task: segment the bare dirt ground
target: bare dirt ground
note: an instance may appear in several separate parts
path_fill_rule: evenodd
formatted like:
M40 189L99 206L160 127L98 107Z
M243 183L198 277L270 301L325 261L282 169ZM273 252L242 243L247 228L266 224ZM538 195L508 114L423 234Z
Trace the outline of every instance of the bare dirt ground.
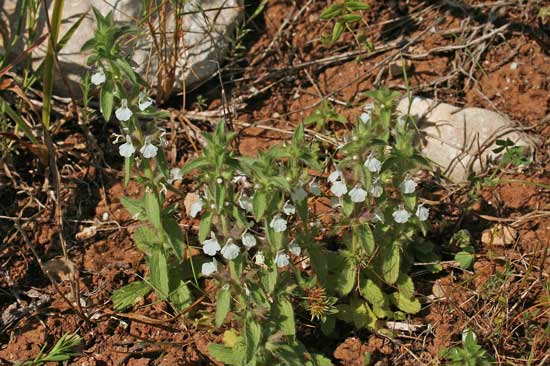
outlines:
M187 105L181 105L181 97L175 97L168 106L173 117L166 125L170 139L167 149L169 161L181 165L201 147L196 131L210 129L210 120L221 117L225 102L232 107L231 122L239 133L239 150L247 156L282 140L326 97L345 116L356 117L366 99L363 92L382 85L405 92L404 78L390 67L404 58L413 93L458 105L481 107L501 112L543 140L528 170L504 169L498 185L444 186L432 181L423 185L425 196L436 202L434 230L430 235L442 257L444 270L435 276L419 272L413 276L424 308L408 321L424 326L419 331L398 333L392 338L368 331L356 331L342 324L336 336L319 345L314 335L303 329L305 344L332 358L337 365L363 365L363 352L369 351L375 365L437 365L439 349L459 344L462 329L471 328L499 365L550 365L550 188L550 168L547 142L550 135L550 29L535 17L543 1L370 1L371 8L366 14L369 40L376 46L372 53L357 47L348 33L335 45L323 46L320 34L331 31L329 23L318 20L326 1L273 1L268 1L263 13L247 26L253 31L244 40L242 49L235 48L222 73L226 101L221 98L219 80L214 80L186 96ZM116 127L97 122L92 128L106 159L101 161L87 151L87 141L76 125L74 116L67 112L53 137L57 148L62 182L61 200L65 225L63 234L75 269L63 267L60 242L48 170L30 150L21 145L17 154L3 164L0 195L0 315L13 305L25 312L0 328L0 366L35 356L44 344L50 344L64 333L78 331L83 338L82 355L68 364L84 366L117 365L213 365L205 345L221 336L201 323L202 314L212 312L212 300L205 298L186 315L176 318L152 294L126 314L113 313L109 297L112 291L146 274L143 259L129 237L136 224L118 202L124 191L122 162L110 138ZM466 272L452 263L454 249L447 244L453 232L465 228L472 233L477 252L474 269ZM513 227L519 235L504 245L482 241L482 232L498 224ZM29 248L33 247L44 264L59 278L56 286L45 276ZM75 299L68 279L76 277L81 306L69 305ZM179 221L192 237L197 223L182 216ZM199 109L193 102L199 94L205 97L208 105ZM47 300L39 304L31 289L46 296ZM130 186L125 193L138 194L136 186ZM328 126L341 134L346 127Z

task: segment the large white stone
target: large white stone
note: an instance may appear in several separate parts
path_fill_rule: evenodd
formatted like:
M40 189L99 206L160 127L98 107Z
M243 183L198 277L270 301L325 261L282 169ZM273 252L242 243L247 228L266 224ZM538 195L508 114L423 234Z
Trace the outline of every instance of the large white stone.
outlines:
M216 72L226 53L229 41L244 12L242 0L182 0L184 7L181 19L184 31L183 40L177 48L177 60L174 66L174 85L176 90L181 90L184 85L189 89L208 79ZM66 33L82 14L87 13L86 17L60 53L58 58L62 72L69 80L71 88L78 94L80 79L87 68L86 61L89 54L79 52L82 46L96 31L95 21L91 7L95 7L104 15L113 10L115 21L137 25L139 20L143 19L143 0L65 0L64 4L60 38ZM157 85L159 65L158 53L148 31L147 23L140 23L146 37L142 37L137 49L131 54L136 66L137 71L149 81L151 85ZM7 19L12 35L22 15L20 9L21 0L4 0L2 17ZM175 50L173 33L175 21L172 11L168 9L166 27L168 44L162 48L162 52L171 52ZM36 65L42 60L47 48L47 40L33 51L34 64ZM68 95L66 88L58 77L54 88L59 94ZM43 7L41 4L40 31L47 32ZM155 11L152 18L154 27L158 27L159 19L159 11ZM49 0L48 4L51 10L54 0ZM152 1L153 4L166 4L166 2ZM19 52L23 49L22 41L19 43ZM159 34L156 41L162 46ZM169 79L164 75L163 80Z
M493 160L499 157L492 151L499 146L495 145L496 139L509 139L519 146L532 146L534 140L525 134L517 131L517 125L501 114L481 108L461 108L444 103L437 102L432 99L413 97L409 114L417 118L418 124L422 134L421 151L428 158L432 160L445 176L454 182L461 182L466 181L471 171L480 172L488 159ZM408 98L403 98L397 108L399 114L403 115L407 113L409 105Z

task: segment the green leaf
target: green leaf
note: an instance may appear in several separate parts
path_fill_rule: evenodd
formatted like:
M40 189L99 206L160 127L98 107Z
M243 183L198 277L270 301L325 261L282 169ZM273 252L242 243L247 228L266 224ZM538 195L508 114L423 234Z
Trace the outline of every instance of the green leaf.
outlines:
M475 259L475 255L473 253L473 249L469 249L469 247L466 247L465 250L459 252L455 254L455 261L457 261L461 268L467 269L471 267Z
M406 208L411 211L414 211L416 204L416 195L414 194L401 194L402 198Z
M133 218L138 220L142 220L146 219L144 206L143 199L133 199L126 197L121 197L121 202L125 208Z
M213 215L210 211L202 216L199 229L199 241L200 243L204 242L210 233L210 231Z
M362 16L355 14L345 14L347 15L342 15L339 20L345 23L354 23L360 21L362 18Z
M323 356L324 355L314 354L316 355L312 355L312 359L304 364L307 366L333 366L331 360Z
M333 29L332 34L331 42L333 43L337 41L341 36L344 31L344 25L342 22L338 21L339 22L336 22Z
M353 227L352 235L352 239L354 244L354 247L359 246L363 248L369 255L373 254L375 250L375 243L374 236L370 227L369 224L364 224L360 225L357 225Z
M167 299L170 293L169 273L167 259L163 249L159 248L153 252L149 260L149 264L150 280L151 284L155 289L159 295L160 299Z
M362 296L370 302L373 306L377 306L381 307L385 305L386 299L385 295L382 290L375 282L370 279L365 279L362 281L361 292Z
M263 216L267 207L267 196L266 192L262 191L256 191L253 197L253 213L256 220L259 221Z
M278 272L276 267L274 263L269 267L261 271L261 275L260 280L264 289L267 294L271 294L274 290L276 285L278 276Z
M328 271L327 259L323 252L323 250L316 241L308 246L308 251L310 258L312 267L319 280L322 284L326 284Z
M226 347L220 344L210 343L208 346L208 352L211 357L227 365L242 365L243 356L242 352L238 352L236 348L240 345L237 343L235 347L232 348Z
M324 335L329 336L333 334L335 328L336 320L335 322L335 317L331 316L327 316L321 323L321 330Z
M156 162L163 176L167 178L170 176L168 163L165 156L163 149L158 149L156 157Z
M149 255L158 247L159 243L159 239L157 233L153 231L150 227L145 226L141 226L136 229L133 235L134 242L138 248L146 254Z
M190 173L192 170L204 167L210 165L210 162L204 157L198 157L186 163L182 169L181 170L181 174L184 176Z
M397 287L400 294L401 295L410 298L414 297L414 284L411 277L406 274L401 272L397 281L396 282Z
M376 322L377 318L366 301L356 297L353 297L350 302L350 304L345 304L337 305L338 311L339 309L338 318L354 325L358 329L366 328L375 329L377 328Z
M245 320L244 329L245 351L244 363L247 364L254 359L256 353L259 346L262 334L261 326L253 318L249 317Z
M297 147L298 146L304 142L305 133L304 132L304 123L300 123L297 128L294 134L293 139L294 145L295 143Z
M398 292L395 292L390 295L390 297L393 303L401 310L405 312L410 314L414 314L420 311L421 305L418 299L405 296Z
M367 4L363 2L357 1L345 1L345 7L350 10L353 11L355 11L368 10L370 6Z
M167 235L166 236L168 243L173 250L179 262L183 261L184 253L186 248L186 244L183 235L177 222L174 218L170 217L165 217L163 221L163 226Z
M39 143L38 139L34 135L31 129L27 124L15 110L10 106L6 100L0 97L0 108L8 114L8 115L16 124L23 132L28 139L34 144L38 145Z
M381 318L388 317L392 315L390 308L389 298L375 282L370 279L362 279L361 295L372 305L373 311L377 317Z
M105 121L109 121L111 117L113 108L114 101L113 86L111 81L107 80L103 85L101 89L100 96L100 109Z
M324 20L328 20L340 15L344 7L344 4L340 3L335 3L330 6L323 11L320 16L320 19Z
M161 219L160 204L157 196L154 192L146 191L144 198L144 206L146 214L148 219L154 227L158 230L163 230L163 227Z
M221 327L226 317L230 310L231 300L231 292L229 287L225 288L222 288L219 293L217 299L216 304L215 323L216 327Z
M278 319L279 328L283 335L290 336L295 336L296 332L293 307L291 302L285 297L280 297L275 305L274 311L274 315L275 319Z
M382 268L384 280L389 284L394 284L397 280L399 275L401 255L399 245L392 243L390 248L384 248Z
M125 75L131 80L133 84L136 84L137 82L136 74L134 70L132 69L130 65L126 60L121 58L117 58L115 61L116 65L118 66L120 70L122 70Z
M192 294L187 285L183 280L178 276L176 271L171 270L170 273L169 284L170 282L170 291L173 288L175 283L179 283L179 285L170 293L169 297L169 301L172 307L178 312L182 311L188 307L192 302L193 298Z
M294 366L299 366L304 365L306 358L305 356L307 353L304 346L300 342L295 341L288 344L276 344L274 345L268 342L265 347L270 351L271 351L278 361L275 365Z
M355 284L356 276L356 267L349 260L345 260L343 268L341 270L337 275L337 291L343 296L347 295L352 291Z
M125 171L124 180L124 186L127 187L131 177L131 170L133 163L134 159L131 157L126 157L124 161L124 173Z
M111 296L111 300L113 303L113 310L120 312L124 311L129 308L135 303L137 299L147 296L152 290L152 288L146 282L142 281L136 281L115 290Z
M225 197L226 193L226 189L225 185L216 185L214 189L214 197L216 204L217 209L220 210L224 207Z

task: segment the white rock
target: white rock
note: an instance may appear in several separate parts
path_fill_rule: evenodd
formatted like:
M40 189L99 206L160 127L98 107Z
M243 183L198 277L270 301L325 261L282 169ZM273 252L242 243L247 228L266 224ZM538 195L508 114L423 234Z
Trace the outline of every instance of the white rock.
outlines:
M244 12L243 0L185 0L182 23L184 30L183 40L178 47L174 81L175 89L181 89L185 83L187 90L205 81L218 70L218 64L222 61L228 46L228 42ZM89 54L79 52L82 46L95 32L96 26L91 6L95 7L104 15L113 9L115 22L128 22L133 25L137 25L143 10L143 2L139 0L65 0L63 10L60 39L83 14L88 13L78 28L58 55L62 71L69 81L72 92L78 95L80 91L79 85L81 77L87 68L86 63ZM140 75L146 76L151 85L155 84L159 61L151 37L143 37L137 49L131 53L133 60L137 66L136 70ZM3 12L7 17L7 22L12 34L16 31L17 22L21 16L17 10L21 0L7 0L2 3ZM169 34L169 44L165 46L169 52L173 52L172 33L175 24L172 9L169 8L166 29ZM40 63L47 50L47 40L33 51L33 60L36 66ZM61 95L68 95L67 91L57 72L55 91ZM44 35L47 31L43 8L41 5L38 23L42 25L41 31ZM153 14L153 25L158 28L158 11ZM49 1L50 13L53 6L53 1ZM143 21L144 33L148 33Z
M418 119L419 127L423 134L421 148L422 153L434 162L444 175L454 182L462 182L467 180L470 166L474 172L481 172L480 156L484 166L487 159L495 159L498 155L492 152L496 148L495 139L509 139L519 146L532 146L535 142L534 138L514 130L515 125L512 121L498 113L480 108L466 108L462 109L445 103L439 103L431 99L413 97L410 114ZM403 115L407 113L408 107L408 98L403 98L397 108L399 114ZM482 148L487 144L489 148ZM482 147L481 156L479 148Z

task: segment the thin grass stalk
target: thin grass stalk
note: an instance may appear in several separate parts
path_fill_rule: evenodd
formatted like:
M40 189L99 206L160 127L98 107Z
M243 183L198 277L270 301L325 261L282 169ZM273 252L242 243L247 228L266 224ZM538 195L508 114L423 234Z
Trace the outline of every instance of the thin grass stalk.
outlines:
M55 51L61 23L64 0L54 0L53 10L52 14L50 30L50 34L44 66L43 93L42 123L45 129L49 129L50 126L52 105L51 104L55 71ZM44 1L46 15L48 13L47 2Z

